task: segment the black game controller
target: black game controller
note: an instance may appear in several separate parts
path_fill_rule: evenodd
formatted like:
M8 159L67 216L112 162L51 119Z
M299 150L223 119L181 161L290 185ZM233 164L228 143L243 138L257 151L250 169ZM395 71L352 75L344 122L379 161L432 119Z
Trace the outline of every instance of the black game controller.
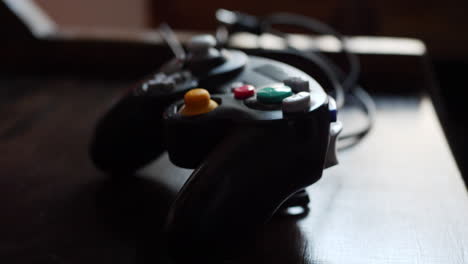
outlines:
M336 164L335 140L341 129L341 123L336 120L336 107L334 101L313 78L298 69L278 61L255 56L248 56L241 51L216 49L214 38L207 36L197 36L188 44L189 56L184 60L173 60L164 66L160 72L140 84L125 97L98 123L94 140L91 146L91 156L97 167L116 174L132 172L149 163L166 149L171 161L177 166L196 169L181 190L171 208L167 222L167 231L171 247L197 254L212 254L215 248L228 248L232 242L253 233L271 217L282 204L295 194L320 179L323 169Z
M189 55L185 60L174 59L162 66L158 73L150 76L128 92L97 124L90 152L91 157L95 165L100 169L117 175L128 174L133 172L154 160L165 150L163 138L163 124L162 115L166 107L174 101L182 98L185 92L192 88L203 87L214 93L227 92L218 86L226 83L238 74L243 71L249 60L248 56L243 52L232 50L220 50L215 47L216 41L212 36L202 35L193 38L188 45Z

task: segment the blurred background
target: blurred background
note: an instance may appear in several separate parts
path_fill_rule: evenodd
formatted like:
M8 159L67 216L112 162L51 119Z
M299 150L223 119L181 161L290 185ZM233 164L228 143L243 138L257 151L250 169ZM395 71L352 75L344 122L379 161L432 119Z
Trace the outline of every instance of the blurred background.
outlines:
M326 0L312 1L308 0L272 1L258 1L240 0L236 1L222 0L189 1L177 0L166 1L144 0L101 0L97 1L89 0L74 1L52 0L38 0L36 1L55 21L64 26L142 28L150 28L158 26L162 21L166 21L175 29L213 30L216 24L214 17L214 13L217 8L223 8L241 11L260 16L279 11L296 13L311 16L330 24L345 34L358 35L400 36L422 39L429 46L431 57L439 62L449 61L464 63L468 61L468 35L464 26L468 21L466 14L468 10L468 1L460 0L430 1L416 0L410 1L396 0L392 1L350 0Z

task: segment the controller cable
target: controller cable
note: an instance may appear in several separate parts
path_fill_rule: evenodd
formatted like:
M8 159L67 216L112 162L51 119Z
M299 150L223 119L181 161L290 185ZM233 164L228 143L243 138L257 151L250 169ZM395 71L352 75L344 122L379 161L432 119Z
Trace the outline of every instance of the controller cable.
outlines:
M220 24L215 35L222 46L227 44L232 33L243 32L248 32L259 36L264 33L268 33L277 36L286 40L287 48L285 52L289 52L300 56L310 61L315 64L320 68L330 81L333 87L333 96L336 100L338 109L343 108L347 102L352 102L361 109L367 120L365 127L353 132L339 136L339 143L338 150L344 150L356 145L371 131L375 121L376 106L369 94L357 83L360 75L360 64L358 56L349 50L346 38L341 34L328 25L317 20L297 14L281 13L275 13L264 18L260 18L242 13L229 11L224 9L219 9L216 13L216 17ZM287 34L274 28L275 25L283 25L299 27L309 31L325 35L330 35L336 38L341 44L341 51L345 56L349 65L349 70L347 73L323 54L318 52L302 52L289 44Z

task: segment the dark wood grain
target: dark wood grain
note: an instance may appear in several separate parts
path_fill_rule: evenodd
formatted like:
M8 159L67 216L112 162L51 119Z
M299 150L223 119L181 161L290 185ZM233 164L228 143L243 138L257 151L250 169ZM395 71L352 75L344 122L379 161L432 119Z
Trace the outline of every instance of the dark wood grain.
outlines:
M104 81L80 78L76 76L48 77L29 76L11 77L3 76L0 82L0 154L0 263L160 263L168 260L160 232L169 203L190 171L172 167L165 156L141 172L140 177L118 180L102 174L93 167L88 158L87 147L96 120L116 99L132 81ZM468 198L461 179L441 131L430 103L427 99L394 97L385 97L378 100L379 110L376 128L364 142L353 150L340 154L341 165L325 172L323 179L309 189L311 196L311 211L305 218L277 217L259 232L257 241L231 261L235 263L465 263L467 254L468 242ZM341 117L349 128L352 116L345 114Z
M104 110L117 90L105 88L113 85L99 81L91 82L65 78L53 80L23 77L21 80L1 80L2 101L0 112L0 147L1 151L0 166L0 210L2 214L0 222L0 258L2 263L61 263L66 262L111 261L115 263L129 263L120 257L125 255L127 260L134 259L134 250L127 241L116 239L114 234L98 217L102 210L96 199L99 195L99 190L107 179L93 168L87 157L87 146L90 134L97 115ZM116 250L123 254L115 255ZM118 84L114 88L123 87Z

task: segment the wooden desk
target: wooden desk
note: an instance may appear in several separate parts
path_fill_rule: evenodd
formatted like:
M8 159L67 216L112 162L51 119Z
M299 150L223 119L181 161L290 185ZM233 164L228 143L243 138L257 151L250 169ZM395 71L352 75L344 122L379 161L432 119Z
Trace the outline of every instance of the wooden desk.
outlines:
M28 0L20 1L0 1L0 12L8 27L1 28L8 39L1 43L0 86L0 263L170 263L160 234L166 213L175 193L191 171L172 167L165 156L141 172L139 177L114 179L96 170L88 158L88 144L96 121L134 80L122 80L122 74L143 74L171 56L152 32L116 33L105 31L88 34L58 28ZM308 189L312 199L310 213L304 218L276 217L259 232L253 247L239 252L238 258L221 263L464 263L468 257L468 197L429 100L412 97L380 97L378 101L378 117L375 129L361 145L340 155L341 165L326 171L323 179ZM429 86L425 81L424 52L407 56L376 56L372 53L361 54L363 63L363 83L366 88L398 87L402 91ZM111 81L82 76L85 71L103 79L103 73L120 80ZM44 72L43 76L17 75L26 72ZM344 116L345 127L353 126L353 121Z
M174 190L178 188L190 171L176 168L169 164L166 155L139 174L143 176L116 181L94 169L87 155L88 143L96 120L132 81L110 81L82 79L78 76L1 76L0 81L0 185L0 263L160 263L167 260L164 245L160 239L160 229ZM260 232L255 246L230 263L465 263L468 256L468 197L429 100L412 97L378 97L378 117L375 129L362 144L340 155L340 166L327 170L321 181L309 188L312 201L310 213L305 218L277 217Z

